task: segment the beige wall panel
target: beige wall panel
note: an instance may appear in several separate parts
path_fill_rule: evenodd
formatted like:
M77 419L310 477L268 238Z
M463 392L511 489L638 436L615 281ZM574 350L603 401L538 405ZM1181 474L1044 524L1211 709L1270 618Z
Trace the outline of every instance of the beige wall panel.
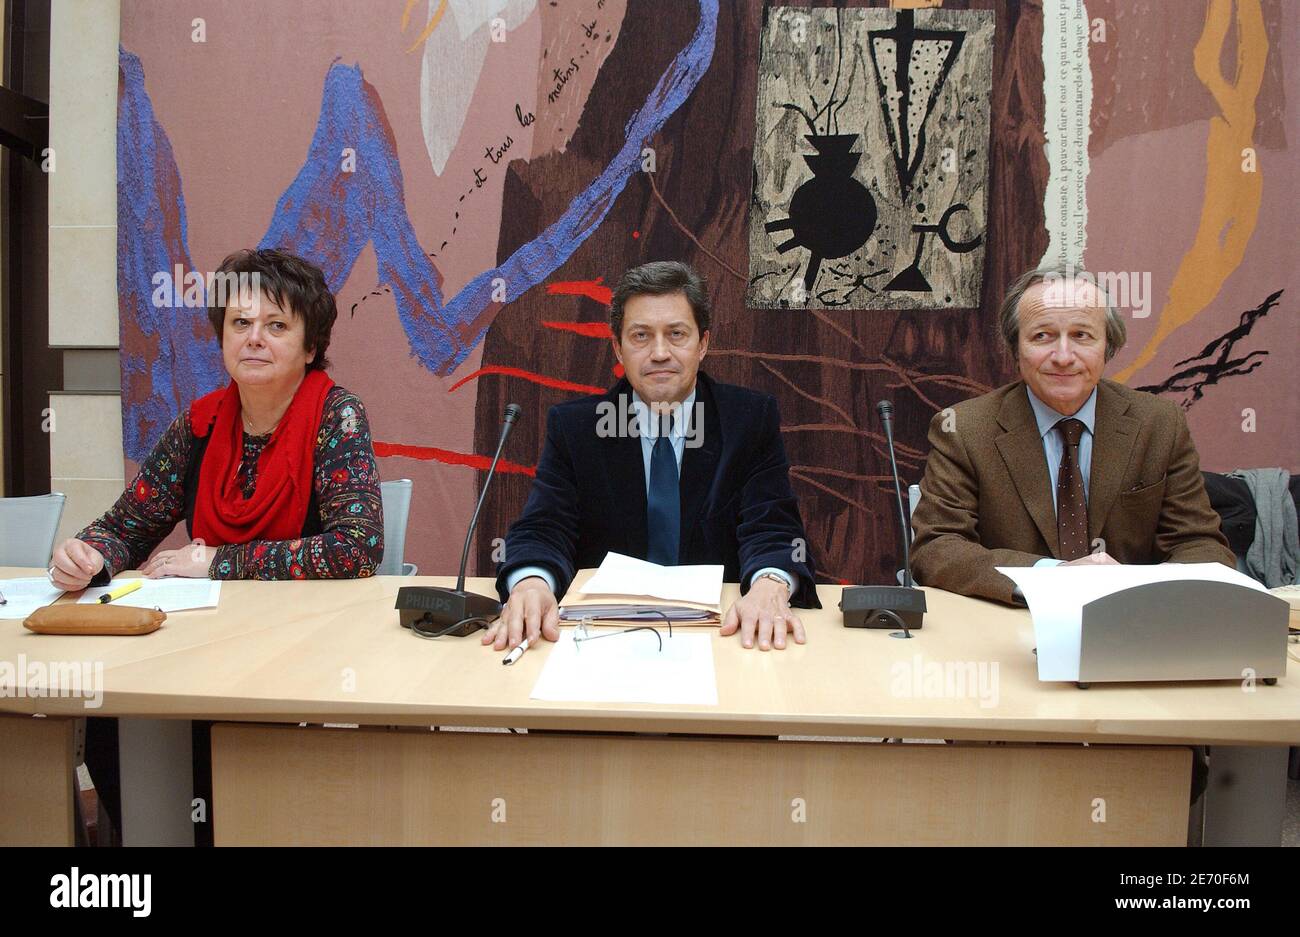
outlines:
M50 86L50 144L54 151L55 167L50 176L49 211L49 333L52 346L117 347L118 339L116 248L116 115L120 5L116 0L54 0L51 9Z
M50 345L55 346L90 347L118 347L118 317L116 251L116 227L60 228L51 226L49 233L49 313Z
M50 146L56 159L49 187L49 224L53 227L68 225L116 225L116 110L120 5L114 0L54 0L51 9L50 81Z
M123 466L121 447L122 433L120 395L107 394L59 394L51 396L49 402L54 418L54 432L50 433L51 475L55 477L97 479L121 477Z
M121 494L125 486L123 477L100 479L86 479L53 477L51 486L52 490L62 492L68 497L55 543L74 535L109 508Z

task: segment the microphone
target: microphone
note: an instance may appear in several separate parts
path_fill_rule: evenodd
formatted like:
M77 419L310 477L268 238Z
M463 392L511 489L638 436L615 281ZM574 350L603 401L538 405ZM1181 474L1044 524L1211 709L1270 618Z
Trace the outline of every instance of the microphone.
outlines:
M501 606L495 597L466 592L464 588L468 555L479 516L507 439L522 410L516 403L506 405L499 441L466 534L455 588L433 587L400 587L398 593L395 608L399 610L401 626L408 628L421 637L434 638L448 635L462 637L487 626L489 622L500 614Z
M902 539L904 563L904 587L913 588L913 582L910 566L910 537L908 533L910 526L908 514L904 507L901 483L896 461L892 427L892 403L886 399L877 403L877 411L881 419L886 436L900 519L903 535Z
M508 436L522 409L516 404L507 404L504 412L502 428L497 448L492 461L466 535L460 564L456 590L463 591L468 555L472 539L485 498L494 475L497 464Z
M910 526L902 495L902 487L896 461L892 423L893 407L890 401L882 400L876 406L885 431L901 525L903 556L904 585L844 587L840 605L846 627L874 628L901 627L902 631L893 634L898 637L911 637L910 630L922 628L924 614L927 609L925 593L914 585L910 567Z

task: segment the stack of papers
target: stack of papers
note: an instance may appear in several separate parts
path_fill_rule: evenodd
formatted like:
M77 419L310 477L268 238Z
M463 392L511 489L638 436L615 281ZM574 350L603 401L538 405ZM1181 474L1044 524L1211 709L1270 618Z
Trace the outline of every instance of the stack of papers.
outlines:
M1078 681L1081 650L1083 607L1089 602L1129 588L1163 581L1216 581L1267 591L1258 581L1219 563L1189 564L1167 563L1156 565L1124 565L1025 567L995 567L1020 587L1030 610L1036 638L1038 677L1040 681Z
M176 578L144 579L142 587L127 595L112 601L111 605L140 608L157 608L168 613L186 610L217 607L219 600L222 582L208 579ZM78 600L79 605L97 602L100 596L133 581L132 579L114 579L106 586L87 589Z
M665 566L611 552L606 556L598 570L580 570L571 585L561 607L561 619L577 620L586 615L598 620L645 622L671 620L675 623L716 625L720 623L723 565Z
M0 580L0 592L8 602L4 605L0 605L0 619L25 619L39 608L51 604L64 594L62 590L52 584L47 577L34 577Z
M594 621L613 621L652 624L719 624L719 613L710 610L681 605L639 604L576 604L563 607L559 616L561 621L580 621L588 618Z

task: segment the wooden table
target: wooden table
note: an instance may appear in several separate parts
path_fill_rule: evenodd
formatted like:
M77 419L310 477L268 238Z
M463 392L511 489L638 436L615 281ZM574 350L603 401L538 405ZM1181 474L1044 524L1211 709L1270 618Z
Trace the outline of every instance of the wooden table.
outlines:
M0 621L0 664L101 663L103 707L89 712L83 699L0 696L0 711L49 717L0 719L0 842L70 842L71 719L90 713L142 720L213 720L214 833L217 843L981 843L1180 844L1186 842L1192 744L1277 753L1300 741L1300 664L1275 686L1245 692L1237 683L1097 685L1088 690L1037 682L1029 613L930 589L925 627L911 641L840 626L839 587L819 587L824 610L803 612L809 644L763 653L713 633L719 706L539 702L528 697L552 646L544 643L507 668L475 638L422 640L400 627L393 603L399 586L449 584L443 577L380 577L340 582L227 582L218 609L173 614L156 634L134 638L33 636L16 621ZM171 791L150 809L188 820L192 804L174 773L153 771ZM433 725L547 730L523 734L431 731ZM863 736L934 740L936 745L862 743ZM490 580L478 579L470 587L490 594ZM358 723L362 728L325 728L323 723Z

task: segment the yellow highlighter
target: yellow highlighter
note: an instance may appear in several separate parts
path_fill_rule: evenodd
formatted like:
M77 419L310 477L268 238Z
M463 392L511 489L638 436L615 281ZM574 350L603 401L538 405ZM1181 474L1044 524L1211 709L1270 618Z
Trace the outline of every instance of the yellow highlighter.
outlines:
M112 601L123 597L141 588L144 581L143 579L135 579L97 598L99 603L108 603Z

